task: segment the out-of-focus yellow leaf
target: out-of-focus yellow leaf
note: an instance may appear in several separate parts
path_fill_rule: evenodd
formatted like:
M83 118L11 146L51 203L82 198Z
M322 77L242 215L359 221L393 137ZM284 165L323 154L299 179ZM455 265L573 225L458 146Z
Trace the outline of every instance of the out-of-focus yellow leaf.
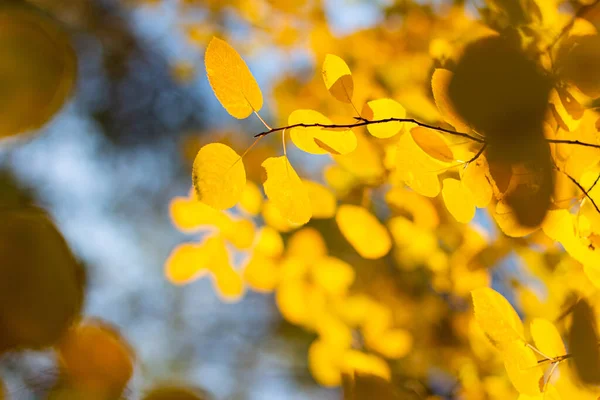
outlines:
M412 347L413 339L410 333L403 329L391 329L386 331L374 338L370 338L367 344L370 348L385 357L391 359L398 359L407 355Z
M220 299L225 302L235 302L240 300L244 293L244 283L241 274L231 267L220 269L212 275L214 284Z
M231 223L230 218L224 213L196 200L185 197L176 197L171 200L170 207L170 212L171 218L175 226L180 230L186 232L190 232L205 228L212 228L217 227L222 229Z
M475 215L475 206L473 198L471 194L458 179L448 178L443 181L442 195L445 205L450 213L458 222L467 223L471 221Z
M412 191L405 188L396 187L386 193L385 200L391 206L401 210L407 211L412 217L414 224L422 228L431 230L437 227L439 223L439 217L436 209L431 200Z
M549 357L553 358L566 355L567 353L563 341L557 329L553 323L543 318L535 318L531 323L530 327L531 335L534 341L536 348L542 353Z
M251 181L247 181L245 187L243 191L238 205L241 210L250 215L257 215L260 211L262 206L263 200L263 196L259 188L255 183Z
M352 188L358 182L352 173L344 168L340 165L336 164L332 164L325 167L323 172L323 176L328 186L332 188L336 193L339 198L344 197Z
M357 144L356 149L352 152L346 155L333 156L334 160L345 169L361 181L370 182L375 182L382 177L385 172L382 160L382 155L380 149L363 134L358 131L356 132Z
M341 385L341 359L343 354L343 350L322 340L315 340L311 345L308 352L308 366L315 380L321 385L327 387L335 387Z
M416 127L411 130L411 134L415 143L428 155L433 158L442 162L450 163L454 160L454 156L447 143L440 133L430 129L422 127Z
M499 293L489 288L478 288L471 292L472 296L476 321L489 339L497 348L502 349L507 345L513 342L518 341L524 342L524 330L523 325L517 313L507 300Z
M344 354L342 367L342 371L347 374L352 375L356 373L368 374L378 376L387 380L391 380L391 371L389 365L384 360L377 356L372 354L367 354L354 349L350 349Z
M251 257L243 270L243 277L245 282L254 290L260 292L272 292L275 288L279 280L279 270L278 266L274 260L255 251Z
M255 79L244 61L234 48L221 39L213 37L206 50L205 59L205 63L208 79L216 97L229 114L236 118L241 119L248 117L254 111L258 112L262 107L263 103L263 99L261 91Z
M391 238L387 230L379 221L376 217L363 207L354 205L344 204L339 207L336 216L336 221L341 232L354 248L363 258L370 259L375 259L383 257L390 251L392 243Z
M327 246L320 232L314 228L310 227L306 227L299 230L292 235L288 241L286 248L286 254L288 257L292 257L303 260L308 264L313 264L319 259L327 254Z
M548 384L545 388L544 392L540 393L541 394L534 395L520 394L517 400L562 400L563 398L558 391L552 384ZM567 397L575 399L579 397Z
M269 226L263 226L258 233L258 237L257 242L253 250L267 257L274 258L281 256L283 252L284 245L281 236L277 230Z
M320 286L329 294L336 296L340 296L345 294L354 280L355 276L355 272L351 265L335 257L330 256L319 259L311 270L313 279L316 284Z
M319 219L326 219L334 217L337 207L337 201L333 193L326 187L316 182L308 180L302 180L303 184L307 188L312 208L312 218Z
M349 129L338 130L328 129L324 129L320 127L296 127L290 129L290 136L292 141L297 147L306 152L312 154L347 154L355 150L357 143L356 137L353 131ZM288 125L303 124L313 124L332 125L332 121L317 111L305 109L300 109L291 113L288 119Z
M238 249L243 250L250 248L254 242L255 234L255 227L253 221L246 219L239 219L241 220L236 220L227 225L227 229L223 230L222 232L225 238Z
M75 87L77 71L77 59L68 35L58 22L26 3L5 1L1 3L0 16L0 56L3 61L0 73L0 138L21 134L39 128L49 121L65 103Z
M518 222L512 209L503 201L499 201L495 205L492 203L491 207L493 211L491 214L502 232L508 236L513 237L523 237L537 230L539 227L527 227L522 225Z
M337 56L332 54L327 54L323 63L322 72L323 78L325 85L331 94L338 100L347 103L351 103L354 89L354 84L350 70L344 60Z
M201 245L190 243L185 243L175 248L171 253L165 264L165 274L168 280L174 284L186 284L208 273L207 264L206 253L202 251Z
M517 340L507 344L504 348L503 352L504 364L509 378L514 387L520 393L528 395L537 395L541 393L541 387L543 387L543 382L544 372L538 364L535 354L531 348L527 347L525 343L521 340Z
M244 166L241 158L236 152L226 145L219 143L212 143L202 147L195 158L192 173L192 179L198 200L216 209L227 209L235 206L240 199L243 191L246 185L246 176Z
M397 118L401 119L406 117L406 111L403 106L394 100L386 98L370 101L365 104L361 113L362 117L368 120L384 120L390 118ZM405 124L397 121L367 125L367 129L372 136L379 138L389 138L403 131Z
M303 184L285 155L280 157L271 157L265 160L262 164L266 171L267 178L263 185L266 194L269 199L286 219L291 223L297 225L301 225L307 223L310 219L312 215L312 210L307 188Z
M431 84L434 98L437 107L444 120L454 127L457 131L464 132L469 132L471 127L461 118L455 109L448 95L448 87L452 78L452 71L439 68L434 71Z
M597 317L589 303L585 300L580 300L574 307L572 321L569 331L569 350L572 356L576 374L582 382L596 385L600 383L600 349L598 348L599 338L597 328Z

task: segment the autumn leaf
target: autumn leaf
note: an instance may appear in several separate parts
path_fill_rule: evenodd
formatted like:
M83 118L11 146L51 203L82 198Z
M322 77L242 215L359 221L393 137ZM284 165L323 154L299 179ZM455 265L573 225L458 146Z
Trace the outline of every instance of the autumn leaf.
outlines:
M338 56L331 54L327 54L324 61L322 69L322 74L325 85L331 94L338 100L347 103L351 103L354 89L354 84L350 70L346 63Z
M205 57L205 65L208 79L216 97L229 114L236 118L241 119L248 117L253 112L257 112L262 108L263 102L262 93L256 81L245 62L233 47L223 40L215 37L214 36L207 46Z
M354 248L363 258L370 259L375 259L380 258L387 254L391 248L392 243L391 238L386 228L378 221L376 217L363 207L345 204L340 206L336 215L336 221L341 232Z

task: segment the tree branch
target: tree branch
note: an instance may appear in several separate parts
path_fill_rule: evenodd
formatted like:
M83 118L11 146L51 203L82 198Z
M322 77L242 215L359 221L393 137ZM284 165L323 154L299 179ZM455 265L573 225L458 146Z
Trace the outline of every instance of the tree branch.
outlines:
M368 120L361 118L356 118L357 122L346 124L332 124L310 123L299 123L281 127L273 128L255 135L253 137L263 137L275 132L281 131L285 129L290 129L300 127L306 128L317 127L325 129L331 129L352 128L370 125L393 122L410 123L426 128L469 139L475 142L484 144L485 140L466 133L454 131L449 129L427 124L416 120L412 118L389 118L378 120Z
M598 178L594 183L589 190L584 189L582 185L578 182L570 175L566 172L559 169L558 170L567 176L584 194L591 202L594 207L598 213L600 213L600 209L594 200L589 194L589 192L594 186L598 180Z

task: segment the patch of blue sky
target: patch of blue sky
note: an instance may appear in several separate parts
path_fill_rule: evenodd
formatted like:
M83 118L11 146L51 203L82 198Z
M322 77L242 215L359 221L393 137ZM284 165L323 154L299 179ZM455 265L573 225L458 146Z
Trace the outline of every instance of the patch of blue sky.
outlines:
M382 22L384 16L382 10L383 6L389 3L389 1L377 0L327 0L325 3L326 16L331 30L334 35L340 37L350 34L358 30L369 28L377 25Z

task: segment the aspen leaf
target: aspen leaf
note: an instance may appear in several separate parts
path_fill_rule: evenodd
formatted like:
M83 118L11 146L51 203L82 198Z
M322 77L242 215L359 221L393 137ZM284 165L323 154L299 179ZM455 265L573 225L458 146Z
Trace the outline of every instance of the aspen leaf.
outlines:
M449 163L454 160L453 154L445 140L439 133L427 128L421 127L415 127L410 132L415 143L428 155L433 158L442 162Z
M368 340L368 345L369 347L383 356L390 359L398 359L407 355L412 347L413 339L410 333L402 329L389 329L376 337L375 339Z
M165 263L165 275L170 282L177 285L188 283L210 272L206 267L206 259L205 254L202 250L200 245L191 243L185 243L175 248Z
M377 356L372 354L367 354L357 350L351 349L344 354L342 367L342 371L347 374L352 375L359 373L374 375L387 380L391 380L391 373L389 365L384 360Z
M567 354L563 341L557 329L553 323L543 318L535 318L531 323L530 327L531 335L538 350L549 357L555 358Z
M302 260L307 264L312 264L327 254L327 247L324 239L320 232L314 228L310 227L304 227L293 234L289 239L287 243L286 252L287 256Z
M274 202L268 200L264 202L264 203L261 215L266 225L280 232L288 232L294 229L295 226L288 221L288 219L282 216L280 211L274 203Z
M217 294L223 302L236 302L244 295L244 284L240 273L230 266L227 268L223 268L214 272L213 276L213 280Z
M514 387L520 393L528 395L537 395L541 393L540 387L543 383L544 372L538 364L535 354L531 348L527 347L525 343L521 340L517 340L507 344L503 351L504 364L509 378Z
M257 215L260 211L262 206L263 200L263 196L260 189L255 183L251 181L247 181L245 187L243 191L238 205L241 210L250 215Z
M404 181L411 189L424 196L429 197L435 197L439 194L441 187L438 176L438 171L442 169L442 164L425 153L416 143L411 135L402 135L399 140L397 148L397 163L395 172L400 180Z
M312 270L312 274L315 283L322 287L326 292L332 295L340 296L346 293L350 286L353 282L355 277L355 272L351 265L335 257L330 256L319 259Z
M263 103L263 99L261 91L255 79L244 61L234 48L221 39L213 37L206 50L205 59L205 63L208 80L217 98L221 104L227 111L231 115L236 118L241 119L248 117L254 111L258 112L262 107Z
M322 69L323 80L330 93L338 100L347 103L351 103L354 89L354 84L350 70L344 60L337 56L332 54L327 54L324 61Z
M454 127L457 131L464 132L468 132L470 129L469 125L461 118L455 109L449 97L448 90L449 85L452 78L452 71L439 68L434 70L431 83L434 100L437 107L444 120Z
M390 118L397 118L401 119L406 117L406 111L403 106L394 100L386 98L370 101L365 104L361 113L362 117L368 120L382 120ZM372 136L379 138L389 138L401 132L404 127L404 123L396 121L367 125L367 129Z
M246 175L243 163L241 158L236 152L226 145L219 143L212 143L202 147L195 158L193 168L192 179L198 200L216 209L227 209L235 206L241 197L246 185Z
M293 224L302 225L308 222L311 217L311 205L308 191L285 156L279 157L271 157L265 160L262 164L266 171L267 178L264 184L264 189L267 196L273 203L280 212L283 217Z
M471 194L476 207L483 208L488 206L491 201L493 194L493 190L490 182L486 174L489 172L485 158L481 155L478 159L468 164L461 174L461 181L464 186Z
M274 260L261 254L262 253L255 252L246 265L243 270L243 277L245 282L254 290L260 292L272 292L275 288L278 282L279 278L278 274L279 270L278 266Z
M355 150L357 145L357 140L353 131L349 129L337 130L324 129L320 127L296 127L290 129L290 136L293 143L300 149L311 154L333 154L340 155L347 154ZM315 124L332 125L332 121L315 110L296 110L290 114L288 121L288 125L303 124Z
M343 354L343 350L322 340L315 340L311 345L308 352L308 366L313 376L318 383L326 387L333 387L341 385L341 365L340 360Z
M443 180L442 197L447 208L450 213L458 222L467 223L471 221L475 215L475 206L473 198L470 193L458 179L448 178Z
M206 204L196 200L185 197L175 197L170 204L170 215L174 225L180 230L184 232L191 232L203 229L209 229L214 226L222 229L228 226L231 222L230 218L222 211L211 207Z
M282 238L278 231L273 228L269 226L262 226L260 230L257 235L258 237L257 242L253 250L267 257L272 258L280 257L283 252L284 246Z
M563 398L558 391L552 384L548 384L545 388L544 392L534 395L520 394L517 400L562 400Z
M501 231L508 236L513 237L522 237L530 234L538 229L538 227L530 227L522 226L518 221L511 207L503 201L499 201L494 205L493 203L491 206L493 210L492 215Z
M519 341L523 342L524 332L523 324L516 312L508 301L499 293L489 288L478 288L471 292L474 307L475 319L493 345L500 349L515 341Z
M316 182L307 180L302 180L303 184L307 188L312 208L312 218L319 219L333 218L337 208L337 201L333 193L326 187Z
M363 258L368 259L375 259L380 258L387 254L391 248L392 243L391 238L386 228L380 223L376 217L363 207L347 204L339 206L336 217L336 221L341 232L346 239Z
M584 300L580 300L574 307L572 321L569 331L568 337L569 341L569 350L572 355L576 374L584 383L596 385L600 383L600 351L598 347L599 340L597 326L596 316L591 306Z

